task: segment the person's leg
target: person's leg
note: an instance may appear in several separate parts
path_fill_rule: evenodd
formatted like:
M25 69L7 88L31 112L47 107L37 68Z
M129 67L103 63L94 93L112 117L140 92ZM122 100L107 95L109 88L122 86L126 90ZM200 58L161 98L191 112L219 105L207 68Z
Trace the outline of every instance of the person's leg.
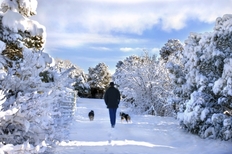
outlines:
M113 108L112 111L112 127L114 127L116 123L116 114L117 108Z
M117 108L109 108L109 112L110 118L111 126L114 127L116 123L116 114Z
M111 126L113 127L113 117L114 119L113 114L114 116L113 112L113 108L109 108L109 113Z

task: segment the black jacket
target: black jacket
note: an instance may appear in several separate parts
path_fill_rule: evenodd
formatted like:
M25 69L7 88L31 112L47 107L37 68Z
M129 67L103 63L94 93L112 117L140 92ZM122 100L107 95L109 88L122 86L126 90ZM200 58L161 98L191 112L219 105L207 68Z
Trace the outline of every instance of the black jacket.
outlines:
M108 88L105 93L104 98L105 103L107 106L107 108L118 108L118 106L120 102L120 94L119 90L112 86Z

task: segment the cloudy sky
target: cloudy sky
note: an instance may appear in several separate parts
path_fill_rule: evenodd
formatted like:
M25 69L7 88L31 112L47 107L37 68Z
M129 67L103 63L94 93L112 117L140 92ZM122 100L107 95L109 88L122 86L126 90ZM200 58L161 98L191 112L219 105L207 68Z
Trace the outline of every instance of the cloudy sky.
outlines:
M152 54L158 53L160 48L166 43L168 39L178 39L183 42L187 39L189 33L194 32L200 33L213 31L214 23L217 17L221 17L225 14L232 14L232 0L145 0L58 0L38 0L37 14L32 19L36 20L46 27L47 35L47 39L45 51L55 58L69 60L81 68L87 73L89 67L95 67L98 63L103 62L108 66L112 74L118 61L122 60L131 55L142 55L144 49Z

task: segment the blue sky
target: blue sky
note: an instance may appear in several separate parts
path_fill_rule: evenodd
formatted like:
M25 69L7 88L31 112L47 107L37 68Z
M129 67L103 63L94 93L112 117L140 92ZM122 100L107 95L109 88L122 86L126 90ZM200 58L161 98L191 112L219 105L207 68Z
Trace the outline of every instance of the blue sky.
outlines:
M170 39L178 39L184 43L190 33L195 32L200 33L213 31L214 24L217 17L221 17L225 14L232 14L232 0L145 0L58 0L38 0L37 14L32 19L36 20L46 27L47 35L47 41L45 47L45 52L48 52L52 57L69 60L81 68L88 74L88 67L95 67L98 63L103 62L108 66L112 74L118 61L122 60L131 55L142 55L144 49L151 53L158 53L160 48Z

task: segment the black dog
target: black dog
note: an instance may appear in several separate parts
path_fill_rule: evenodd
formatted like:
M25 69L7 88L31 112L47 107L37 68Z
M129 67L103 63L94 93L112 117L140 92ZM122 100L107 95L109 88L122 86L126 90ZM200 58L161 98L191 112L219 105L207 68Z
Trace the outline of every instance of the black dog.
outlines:
M91 110L88 115L90 121L93 121L94 119L94 112L95 111Z
M131 121L131 117L127 114L123 112L120 112L121 120L121 121L125 120L126 122L130 122Z

